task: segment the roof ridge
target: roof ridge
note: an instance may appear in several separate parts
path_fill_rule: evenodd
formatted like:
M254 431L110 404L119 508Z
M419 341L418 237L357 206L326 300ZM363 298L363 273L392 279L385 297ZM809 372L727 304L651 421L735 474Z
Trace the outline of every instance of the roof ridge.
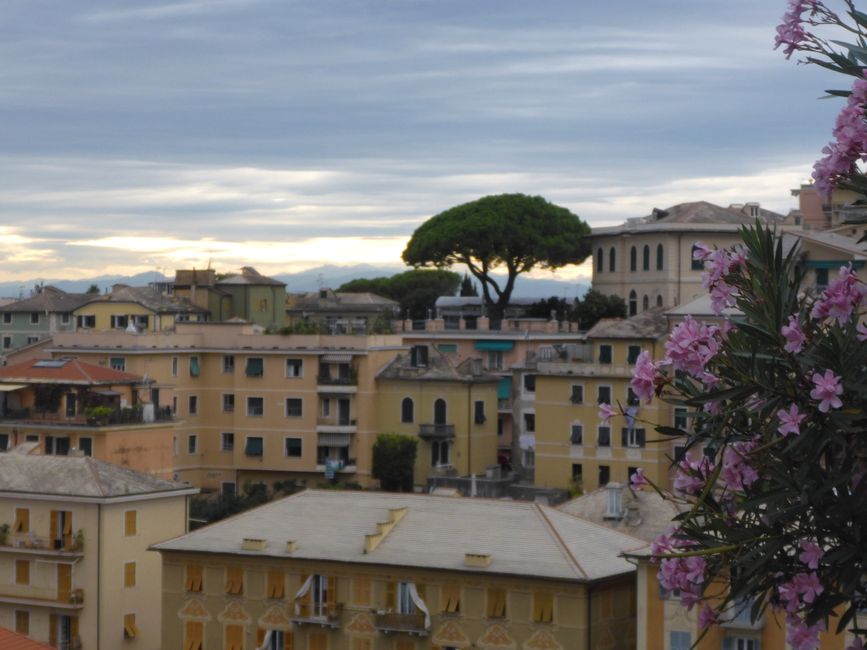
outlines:
M589 580L589 576L580 563L565 543L558 531L544 511L541 505L537 504L533 504L533 508L549 529L554 538L573 565L573 566L582 577Z
M77 368L86 378L90 383L95 383L94 379L83 366L78 358L74 358L73 361Z
M88 469L93 477L94 481L101 496L106 497L108 496L108 492L105 488L97 472L93 462L95 459L89 456L84 457L85 465Z

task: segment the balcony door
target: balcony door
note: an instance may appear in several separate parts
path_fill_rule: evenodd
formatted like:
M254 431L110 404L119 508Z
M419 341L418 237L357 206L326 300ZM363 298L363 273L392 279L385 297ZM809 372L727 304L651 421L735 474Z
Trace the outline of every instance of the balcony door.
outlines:
M350 424L350 400L342 398L338 400L338 425L342 426L346 426Z
M447 421L447 415L446 400L439 398L434 403L434 425L445 425Z

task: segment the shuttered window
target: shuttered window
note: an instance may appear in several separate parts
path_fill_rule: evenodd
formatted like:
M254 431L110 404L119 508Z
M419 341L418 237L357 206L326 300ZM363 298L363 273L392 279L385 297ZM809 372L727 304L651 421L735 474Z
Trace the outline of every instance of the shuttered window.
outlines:
M124 512L124 532L125 536L133 536L137 534L137 511L133 510L129 510Z
M533 622L548 623L553 622L553 594L541 592L536 592L533 598Z
M460 612L460 603L461 589L459 584L447 584L443 586L441 593L441 611L444 613L456 613Z
M494 588L489 588L487 594L487 616L490 618L504 618L506 615L506 592L504 589Z
M243 593L243 569L240 567L228 567L226 570L226 576L225 593L239 595Z
M244 650L244 628L239 625L227 625L225 628L226 650Z
M266 592L266 598L271 598L280 599L284 598L284 585L285 581L283 572L279 570L270 570L267 575Z
M128 588L136 586L136 562L128 562L124 564L124 587Z
M185 625L185 635L184 650L202 650L203 628L203 623L196 621L187 621Z
M201 592L203 584L203 569L202 565L193 564L189 564L186 568L185 590L191 592Z
M17 610L15 612L15 632L25 635L30 635L30 615L29 611Z
M353 604L366 606L371 604L371 582L369 577L354 577L352 583L352 596Z
M310 632L308 635L308 650L327 650L328 638L326 634L322 632Z
M26 560L15 560L15 576L16 574L15 583L21 585L28 585L30 582L30 561Z
M125 614L123 622L124 638L131 639L136 638L139 633L136 623L136 617L134 613L132 614Z
M23 533L27 533L30 531L29 522L29 509L25 508L15 508L15 519L13 527L13 532Z

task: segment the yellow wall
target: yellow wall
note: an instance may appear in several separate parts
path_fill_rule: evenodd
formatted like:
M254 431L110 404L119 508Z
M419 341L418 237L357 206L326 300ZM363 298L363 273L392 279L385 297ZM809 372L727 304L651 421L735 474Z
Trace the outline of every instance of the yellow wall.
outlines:
M157 314L151 310L137 303L116 301L96 301L84 305L73 312L73 318L77 320L77 316L95 316L95 325L92 329L99 331L112 330L111 321L111 315L145 315L149 316L148 331L166 330L172 328L175 323L174 315L169 313Z

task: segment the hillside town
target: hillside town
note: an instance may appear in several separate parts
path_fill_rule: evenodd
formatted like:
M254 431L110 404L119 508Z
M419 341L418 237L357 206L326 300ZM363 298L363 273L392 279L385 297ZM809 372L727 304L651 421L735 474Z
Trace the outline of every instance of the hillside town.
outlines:
M532 301L516 294L501 311L479 296L439 296L424 318L411 318L394 299L368 292L320 291L301 294L248 266L226 275L209 269L177 269L173 280L74 295L49 285L0 306L0 648L244 650L418 650L480 647L486 650L649 649L785 650L787 621L769 612L755 620L743 606L709 626L658 586L650 544L681 511L635 475L664 491L676 490L671 466L694 452L655 433L654 426L691 427L688 409L662 400L640 402L630 382L640 354L660 359L671 329L688 319L723 324L743 317L735 307L716 313L702 283L697 247L726 248L740 243L743 228L758 223L773 230L785 251L796 251L803 293L821 294L843 266L867 281L867 212L857 195L840 189L823 202L811 184L791 190L800 207L783 216L752 202L722 206L700 201L656 209L612 227L593 228L587 237L593 291L622 299L623 314L603 317L588 327L557 312L530 316ZM393 480L378 459L382 433L413 443L408 473ZM851 640L830 630L821 634L822 650L841 649ZM617 405L625 416L612 418L599 411L601 405Z

